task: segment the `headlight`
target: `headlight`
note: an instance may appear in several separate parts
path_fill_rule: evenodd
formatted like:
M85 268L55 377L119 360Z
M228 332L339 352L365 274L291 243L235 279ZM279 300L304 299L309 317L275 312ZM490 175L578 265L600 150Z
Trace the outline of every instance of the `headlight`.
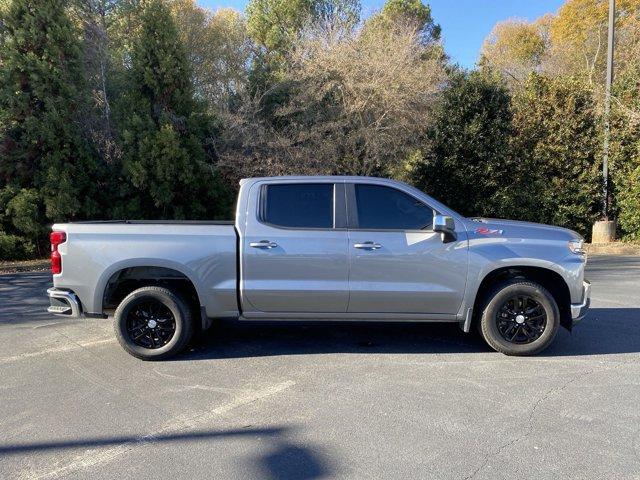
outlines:
M575 239L577 240L572 240L568 242L568 247L571 252L575 254L581 255L585 255L586 251L584 247L584 240L580 239Z

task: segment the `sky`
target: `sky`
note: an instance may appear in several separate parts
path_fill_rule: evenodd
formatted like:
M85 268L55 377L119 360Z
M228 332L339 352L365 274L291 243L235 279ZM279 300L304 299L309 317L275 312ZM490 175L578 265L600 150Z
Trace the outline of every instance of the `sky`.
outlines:
M432 9L432 14L436 22L441 25L445 50L454 62L466 68L472 68L477 60L480 49L485 38L497 22L511 18L533 20L547 13L555 13L563 2L562 0L426 0ZM197 0L199 5L213 9L221 7L231 7L244 11L248 0ZM362 0L363 10L363 16L367 17L384 5L385 0Z

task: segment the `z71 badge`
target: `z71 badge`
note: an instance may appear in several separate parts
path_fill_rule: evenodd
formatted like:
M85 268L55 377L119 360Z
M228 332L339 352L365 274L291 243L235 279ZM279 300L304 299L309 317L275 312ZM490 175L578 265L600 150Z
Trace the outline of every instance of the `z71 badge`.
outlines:
M503 230L499 229L491 229L484 227L479 227L475 229L475 233L482 235L501 235L503 234Z

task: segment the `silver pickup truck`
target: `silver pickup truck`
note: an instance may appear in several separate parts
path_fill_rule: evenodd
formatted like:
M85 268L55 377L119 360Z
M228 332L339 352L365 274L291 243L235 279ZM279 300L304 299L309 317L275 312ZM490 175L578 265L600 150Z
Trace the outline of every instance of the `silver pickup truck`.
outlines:
M51 314L105 318L113 311L116 338L128 353L145 360L168 358L183 349L195 332L205 329L216 319L235 317L240 320L346 320L418 322L457 322L466 333L476 327L491 348L509 355L534 355L552 342L560 325L569 329L584 316L589 305L590 284L584 280L586 257L581 236L567 229L524 222L463 217L422 192L403 183L380 178L327 176L254 178L241 180L235 222L115 221L55 224L51 233L53 286L49 291Z

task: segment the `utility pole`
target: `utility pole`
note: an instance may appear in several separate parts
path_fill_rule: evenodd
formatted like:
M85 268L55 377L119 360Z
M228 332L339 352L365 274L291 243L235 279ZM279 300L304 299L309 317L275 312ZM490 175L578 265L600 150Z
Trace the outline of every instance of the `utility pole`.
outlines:
M613 77L614 30L615 16L615 0L609 0L607 65L605 94L604 115L604 135L602 177L602 216L601 220L594 223L592 231L592 243L608 243L615 240L615 234L616 226L614 221L609 219L610 202L609 183L609 173L608 168L610 148L610 134L611 130L610 121L611 88Z
M609 176L608 169L610 138L610 116L611 88L613 77L614 30L615 22L615 0L609 0L608 28L607 70L606 75L604 114L605 125L604 138L603 167L602 171L603 177L603 220L608 220L609 208Z

